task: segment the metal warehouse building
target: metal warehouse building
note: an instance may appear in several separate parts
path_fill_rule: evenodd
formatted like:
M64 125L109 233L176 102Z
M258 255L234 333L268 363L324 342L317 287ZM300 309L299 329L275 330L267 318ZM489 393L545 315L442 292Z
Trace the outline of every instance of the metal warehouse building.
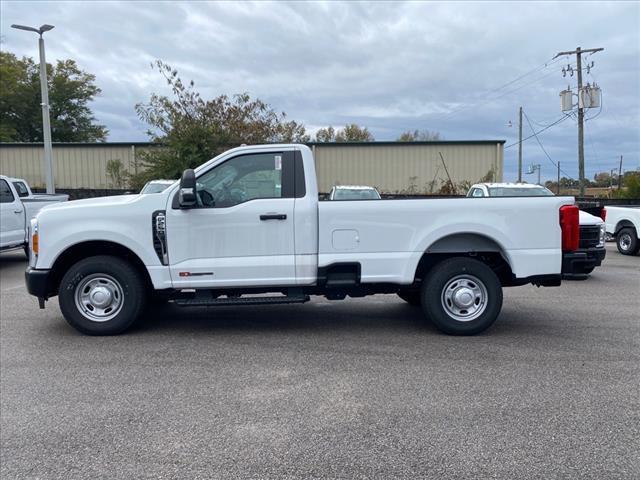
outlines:
M436 190L450 177L454 183L475 182L492 171L494 181L502 181L504 140L483 140L477 141L331 143L309 143L315 155L320 192L327 192L335 185L371 185L386 193L428 193ZM136 152L142 149L154 148L152 144L138 142L118 143L54 143L53 154L56 187L62 189L105 189L114 188L106 171L107 161L117 159L121 160L125 169L133 174L136 170ZM9 143L0 143L0 174L24 178L34 187L43 187L45 182L42 164L43 144Z

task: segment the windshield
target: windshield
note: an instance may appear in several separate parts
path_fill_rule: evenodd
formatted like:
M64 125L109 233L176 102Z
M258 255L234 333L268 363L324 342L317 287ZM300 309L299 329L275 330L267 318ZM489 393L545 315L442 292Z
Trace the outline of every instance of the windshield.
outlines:
M160 193L167 189L170 185L171 184L161 183L155 183L151 182L146 184L143 188L140 193L145 194L156 193Z
M533 188L503 187L489 187L489 196L494 197L512 197L547 196L551 196L555 195L545 187Z
M376 200L381 198L378 192L374 189L336 189L333 196L333 200Z

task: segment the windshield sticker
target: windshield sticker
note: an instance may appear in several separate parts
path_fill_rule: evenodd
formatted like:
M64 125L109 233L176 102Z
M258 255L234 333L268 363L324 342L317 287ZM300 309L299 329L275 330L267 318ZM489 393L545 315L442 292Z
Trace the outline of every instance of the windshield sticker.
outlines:
M279 155L277 155L273 158L275 158L275 170L281 170L282 168L282 157Z

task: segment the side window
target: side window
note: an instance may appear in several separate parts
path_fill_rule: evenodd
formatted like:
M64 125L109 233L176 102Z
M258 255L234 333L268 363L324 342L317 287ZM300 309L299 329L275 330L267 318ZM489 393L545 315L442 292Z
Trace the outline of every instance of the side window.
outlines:
M476 187L472 193L472 196L475 197L484 197L483 191L481 189L477 188Z
M0 203L12 203L14 200L14 196L8 184L5 179L0 179Z
M27 197L29 194L25 184L22 182L13 182L14 187L19 197Z
M239 156L231 159L215 167L197 179L197 189L199 200L202 206L220 208L231 207L250 200L264 198L282 198L289 195L283 195L283 168L288 164L286 169L293 169L293 162L285 161L285 153L259 153Z

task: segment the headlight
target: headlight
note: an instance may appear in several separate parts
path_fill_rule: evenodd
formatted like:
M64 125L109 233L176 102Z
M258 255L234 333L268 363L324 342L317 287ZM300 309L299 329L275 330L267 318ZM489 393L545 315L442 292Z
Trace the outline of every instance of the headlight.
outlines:
M599 238L598 247L604 247L605 243L606 233L606 226L604 223L600 225Z

